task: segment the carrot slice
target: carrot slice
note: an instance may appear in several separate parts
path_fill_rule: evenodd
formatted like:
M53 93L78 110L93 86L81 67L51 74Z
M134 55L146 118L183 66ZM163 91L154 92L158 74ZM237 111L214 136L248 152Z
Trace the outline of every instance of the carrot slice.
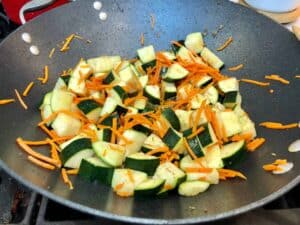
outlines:
M16 88L15 90L14 90L17 97L17 98L24 109L27 110L28 108L28 107L22 98L20 94Z
M258 148L265 143L266 139L265 141L265 138L257 138L247 144L247 150L252 152L256 150Z
M233 41L233 37L231 35L225 42L225 43L218 48L217 51L221 51L228 47Z
M52 170L56 169L54 168L56 167L48 163L46 163L30 155L27 157L29 161L30 161L36 165L45 169Z
M267 86L271 85L270 84L269 82L262 82L250 79L241 79L241 81L248 83L253 84L264 87Z
M3 105L15 102L15 99L1 99L0 101L0 105Z
M266 75L265 78L271 80L278 81L284 84L288 84L291 83L287 80L283 78L278 75L274 74L270 75Z
M28 95L34 84L34 82L30 82L27 86L23 92L23 94L21 94L25 97L28 96Z
M237 71L243 68L245 66L243 64L239 64L235 66L233 66L228 68L229 71Z
M294 123L283 125L282 123L274 122L263 122L258 125L262 126L266 128L273 129L280 129L278 130L285 129L298 128L298 123Z
M73 190L74 188L72 183L68 176L67 172L65 168L62 168L61 173L64 183L68 185L70 190Z

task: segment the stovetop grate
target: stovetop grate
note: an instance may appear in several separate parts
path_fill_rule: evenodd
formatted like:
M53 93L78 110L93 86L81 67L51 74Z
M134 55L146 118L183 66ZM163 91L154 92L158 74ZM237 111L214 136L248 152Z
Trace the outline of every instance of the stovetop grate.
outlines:
M7 175L4 171L0 170L0 225L4 224L9 225L97 225L125 225L125 223L112 221L77 211L57 203L46 198L29 190ZM262 208L231 218L212 223L207 223L202 225L224 225L228 224L233 225L298 225L300 221L300 196L297 194L300 190L300 185L299 185L282 197L270 203Z

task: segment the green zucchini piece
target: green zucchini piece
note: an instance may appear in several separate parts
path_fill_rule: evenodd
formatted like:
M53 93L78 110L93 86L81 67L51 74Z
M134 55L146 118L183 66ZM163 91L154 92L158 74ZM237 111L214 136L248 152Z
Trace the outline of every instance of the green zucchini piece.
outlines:
M153 104L158 104L156 105L160 104L160 87L157 85L146 85L146 87L144 89L144 96L148 98L149 102Z
M244 140L240 140L242 141L233 142L223 145L222 149L221 150L221 156L225 166L229 167L234 165L242 160L245 156L247 151L246 152L246 148L245 141Z
M187 35L185 41L185 45L188 49L193 51L194 52L198 54L201 53L202 50L204 46L203 38L201 33L199 32L195 32L197 33L191 33Z
M214 53L209 49L206 47L204 47L201 52L201 57L211 66L215 69L219 70L224 64L224 62Z
M180 122L175 112L170 108L165 108L164 110L163 108L162 114L163 116L174 129L178 131L180 130Z
M154 47L151 45L147 46L146 46L137 50L137 54L142 63L143 64L148 63L156 59Z
M233 109L236 105L238 101L238 92L236 91L231 91L224 94L223 105L227 108L229 108Z
M163 79L168 82L172 82L180 80L188 76L189 72L179 64L177 63L173 63L169 68L165 74L163 75Z
M125 156L125 148L122 146L101 141L96 142L92 143L92 147L96 155L103 161L109 165L113 167L116 167L121 166L124 160Z
M101 183L107 185L111 185L111 183L114 171L114 168L110 166L105 163L100 159L96 157L91 157L82 160L79 169L78 175L90 181L94 181L96 180Z
M158 157L145 154L146 153L139 152L130 155L126 157L125 162L125 168L129 168L135 170L141 171L146 173L149 175L147 176L152 176L154 173L160 162L160 160Z
M93 153L92 149L91 140L88 138L81 138L73 141L64 148L61 152L61 159L64 166L64 167L73 168L79 168L82 159L86 158L91 157Z
M164 179L155 179L151 178L144 181L135 187L134 192L134 196L138 197L153 196L155 195L163 188L165 181Z
M153 177L156 179L157 178L159 178L165 180L165 183L163 189L170 190L174 189L183 182L184 182L186 178L186 174L181 170L173 164L169 162L166 162L159 165Z
M186 181L182 183L181 183L178 188L178 192L180 195L189 197L191 196L195 196L201 193L206 191L209 187L211 185L207 182L203 181Z

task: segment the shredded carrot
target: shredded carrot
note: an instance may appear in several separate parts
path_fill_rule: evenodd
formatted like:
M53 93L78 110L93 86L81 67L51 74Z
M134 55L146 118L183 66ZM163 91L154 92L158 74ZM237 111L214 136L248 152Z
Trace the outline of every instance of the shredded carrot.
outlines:
M130 197L132 194L130 192L122 191L117 191L116 194L121 197Z
M65 172L69 175L77 175L79 171L79 169L70 169Z
M258 148L265 143L266 139L265 141L265 138L257 138L247 144L247 150L252 152L256 150Z
M54 117L56 117L58 113L56 112L53 113L48 117L43 120L38 124L39 126L45 124L46 124L54 119L56 118Z
M17 144L27 153L32 156L36 158L51 164L56 165L57 165L58 162L55 160L49 157L43 155L35 151L31 148L27 144L23 142L22 137L21 139L20 137L16 139Z
M75 37L75 34L72 34L66 38L63 45L60 49L61 52L64 52L70 49L69 45L70 45L72 41Z
M190 139L196 136L205 130L204 127L203 128L202 126L198 128L198 129L186 138Z
M203 167L205 168L186 168L185 171L189 173L210 173L214 170L211 168L207 168Z
M240 65L233 66L228 68L229 71L237 71L243 68L245 66L242 64L238 64Z
M43 84L47 83L47 82L49 78L49 67L46 65L44 68L44 77L42 79L38 79L41 80L42 85Z
M129 179L131 183L134 183L135 181L134 177L131 170L127 170L127 174Z
M49 136L49 137L53 139L58 138L58 137L51 132L44 124L42 124L38 126Z
M50 52L48 57L51 59L53 56L56 49L57 48L52 48Z
M276 171L278 168L278 166L271 164L265 164L267 165L263 165L263 169L266 171Z
M122 183L120 183L115 186L115 190L117 191L121 189L122 189L122 188L124 185L123 181Z
M218 48L217 51L222 51L223 50L230 45L233 41L233 37L231 35L225 42L225 43Z
M295 78L300 79L300 75L295 75Z
M265 78L271 80L278 81L284 84L288 84L291 83L287 80L283 78L278 75L274 74L270 75L266 75Z
M113 118L112 123L112 130L117 131L117 118ZM116 133L114 132L112 132L111 141L111 143L115 143L116 141Z
M171 41L171 43L179 47L182 47L183 45L176 41Z
M28 160L37 165L40 167L44 168L45 169L52 170L56 169L54 168L56 167L48 163L46 163L30 155L26 158L28 158Z
M3 105L15 102L15 99L1 99L0 101L0 105Z
M73 190L74 188L72 183L68 176L67 172L65 168L62 168L61 171L61 173L64 183L68 185L70 190Z
M206 105L206 100L205 100L201 102L200 108L197 109L196 112L195 120L193 121L193 125L191 124L189 125L192 125L192 132L195 133L199 124L201 117L201 115Z
M145 40L144 33L142 33L140 38L140 42L143 47L144 45Z
M14 89L15 93L17 97L17 98L24 109L27 110L28 108L28 107L22 98L20 94L17 89Z
M218 169L218 171L220 175L220 177L225 177L225 179L228 178L233 178L238 177L246 180L247 179L245 175L244 175L240 172L233 170L229 169L225 169L221 168L223 169Z
M51 146L51 151L50 149L51 154L51 158L53 158L56 162L57 160L57 162L56 166L60 168L62 165L62 163L59 156L58 151L59 147L55 144L53 140L47 139L47 142L48 140Z
M166 146L162 147L159 147L147 152L146 154L149 155L153 155L159 153L164 153L169 151L169 148Z
M263 169L266 171L279 171L283 169L279 167L281 166L279 165L283 165L287 164L287 160L285 159L278 159L276 160L272 163L271 164L267 164L263 165Z
M28 145L38 146L43 145L49 145L49 140L45 139L47 140L37 141L31 141L22 139L23 143L27 144Z
M151 14L150 17L151 28L154 29L155 25L155 21L156 23L155 19L155 15L153 14Z
M271 84L268 82L262 82L250 79L241 79L241 81L248 83L254 84L260 86L265 87L263 86L268 86Z
M237 134L231 137L231 141L238 141L243 140L247 141L251 140L251 139L253 135L252 133L245 133L243 134Z
M193 159L197 159L198 158L193 151L189 145L186 139L184 137L183 139L184 143L187 150L189 154Z
M27 86L23 92L23 94L21 94L25 97L28 96L28 95L34 84L34 82L30 82Z
M282 123L274 122L263 122L258 125L262 126L266 128L273 129L285 129L298 128L298 123L294 123L283 125Z

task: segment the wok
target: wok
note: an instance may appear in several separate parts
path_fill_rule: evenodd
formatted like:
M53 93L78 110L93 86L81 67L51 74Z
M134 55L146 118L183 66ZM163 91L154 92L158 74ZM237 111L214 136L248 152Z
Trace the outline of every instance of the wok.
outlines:
M205 39L206 45L213 50L220 46L230 35L235 39L230 46L218 54L225 62L227 66L223 69L223 73L230 75L226 68L241 63L245 65L244 69L233 74L239 78L244 77L261 80L267 74L280 74L291 80L291 84L285 86L279 83L272 83L273 94L269 94L269 89L241 83L241 91L245 108L252 119L258 123L264 121L296 122L299 118L299 82L293 76L300 73L300 45L292 34L270 20L250 10L226 1L203 0L199 1L133 1L109 1L103 0L103 9L108 15L107 21L101 21L98 16L99 12L93 9L93 1L78 1L49 12L20 28L6 39L0 46L0 98L13 97L13 88L21 90L31 81L36 79L42 72L43 65L48 65L50 70L50 79L47 85L35 85L29 96L25 100L30 108L26 111L17 104L0 106L1 123L0 142L0 165L12 176L29 187L55 201L85 212L114 220L138 223L169 224L195 223L211 221L236 215L258 207L280 196L299 183L300 157L287 151L287 146L299 137L299 129L277 131L265 129L257 126L258 135L266 138L267 142L262 148L248 156L244 163L235 167L248 176L246 181L235 179L213 186L206 192L196 197L188 198L172 195L164 199L154 199L142 200L131 198L124 199L115 195L110 188L94 183L89 183L79 178L75 178L73 191L68 190L61 180L59 173L46 171L33 165L26 160L26 156L15 144L16 137L21 136L26 139L41 139L45 136L36 126L40 118L38 106L44 93L51 89L62 70L74 66L81 57L86 58L101 55L120 55L127 58L135 57L135 50L140 47L139 39L142 32L145 33L145 44L153 44L157 50L169 48L170 41L184 38L188 33L198 31L207 32ZM286 174L277 176L264 172L261 165L276 160L270 153L276 153L278 158L285 158L295 163L293 170ZM65 53L56 52L52 59L48 58L49 51L71 33L77 33L92 41L91 45L77 39L71 45L71 49ZM25 31L32 35L33 44L40 48L40 56L33 56L29 51L29 45L22 41L21 35ZM157 19L153 30L150 25L150 13ZM211 33L219 29L217 36ZM220 25L225 26L221 30Z

